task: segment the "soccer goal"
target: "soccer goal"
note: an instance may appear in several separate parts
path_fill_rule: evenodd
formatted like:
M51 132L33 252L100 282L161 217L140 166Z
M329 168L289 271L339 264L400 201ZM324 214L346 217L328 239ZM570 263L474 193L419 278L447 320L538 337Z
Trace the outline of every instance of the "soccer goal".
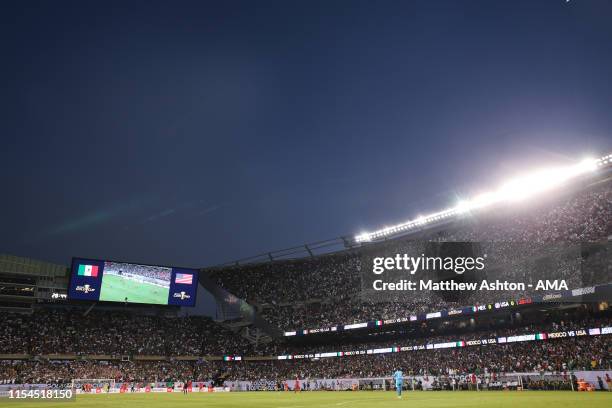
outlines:
M78 392L96 393L101 392L112 392L115 388L115 379L72 379L72 388ZM101 391L96 391L99 389Z
M385 379L383 378L368 378L364 379L359 379L359 389L361 390L384 391L385 391Z

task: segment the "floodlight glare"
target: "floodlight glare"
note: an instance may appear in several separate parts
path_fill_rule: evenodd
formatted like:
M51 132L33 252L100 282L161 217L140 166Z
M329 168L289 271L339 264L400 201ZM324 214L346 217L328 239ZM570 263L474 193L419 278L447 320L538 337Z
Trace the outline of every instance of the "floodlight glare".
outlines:
M457 213L464 213L470 210L471 209L471 205L470 202L463 200L461 201L460 201L454 209Z
M361 233L355 237L356 242L368 242L378 238L404 231L453 216L463 214L469 211L482 208L503 202L514 202L524 200L535 195L559 186L576 177L596 171L599 167L612 163L612 154L597 159L587 158L571 166L542 169L510 180L503 184L498 190L481 194L470 200L462 200L455 207L425 216L420 216L413 220L400 224L369 233Z
M591 158L586 158L579 163L577 167L582 171L593 171L597 170L598 164L598 160ZM601 159L606 160L607 156Z

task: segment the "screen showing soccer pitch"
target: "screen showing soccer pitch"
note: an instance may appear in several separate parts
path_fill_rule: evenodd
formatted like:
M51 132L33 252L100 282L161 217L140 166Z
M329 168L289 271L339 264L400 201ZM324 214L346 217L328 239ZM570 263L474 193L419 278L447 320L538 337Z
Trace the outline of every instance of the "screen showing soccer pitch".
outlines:
M73 258L68 296L70 299L100 301L181 306L194 306L198 282L198 271L194 269L138 264L112 261L77 258Z

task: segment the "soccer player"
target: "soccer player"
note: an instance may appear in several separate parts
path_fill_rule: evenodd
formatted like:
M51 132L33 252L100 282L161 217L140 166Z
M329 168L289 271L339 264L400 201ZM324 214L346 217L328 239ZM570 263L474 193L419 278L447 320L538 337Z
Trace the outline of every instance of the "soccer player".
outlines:
M403 378L403 374L401 370L397 370L393 375L393 376L395 383L396 388L397 396L400 400L402 397L402 390Z
M296 377L294 387L294 393L300 393L301 391L300 383L299 380L299 376L296 375Z

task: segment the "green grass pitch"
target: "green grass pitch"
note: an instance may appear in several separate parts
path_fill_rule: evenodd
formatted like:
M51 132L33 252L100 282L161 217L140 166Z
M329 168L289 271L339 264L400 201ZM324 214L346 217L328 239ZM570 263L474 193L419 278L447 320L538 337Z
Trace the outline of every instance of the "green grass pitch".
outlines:
M168 300L169 288L163 288L152 284L135 282L131 280L115 275L103 275L100 296L100 301L116 301L123 302L127 296L128 302L135 303L167 304Z
M506 408L529 407L563 408L568 407L608 408L612 406L612 392L521 391L492 391L478 392L474 391L442 392L406 392L401 400L397 399L394 392L370 392L366 391L352 392L329 392L321 391L296 394L292 392L242 392L220 393L191 393L187 395L180 393L85 395L78 395L75 401L57 402L35 402L15 401L6 405L8 407L33 408L43 406L49 407L136 408L199 408L204 407L227 408L358 408L399 407L422 408L472 408Z

